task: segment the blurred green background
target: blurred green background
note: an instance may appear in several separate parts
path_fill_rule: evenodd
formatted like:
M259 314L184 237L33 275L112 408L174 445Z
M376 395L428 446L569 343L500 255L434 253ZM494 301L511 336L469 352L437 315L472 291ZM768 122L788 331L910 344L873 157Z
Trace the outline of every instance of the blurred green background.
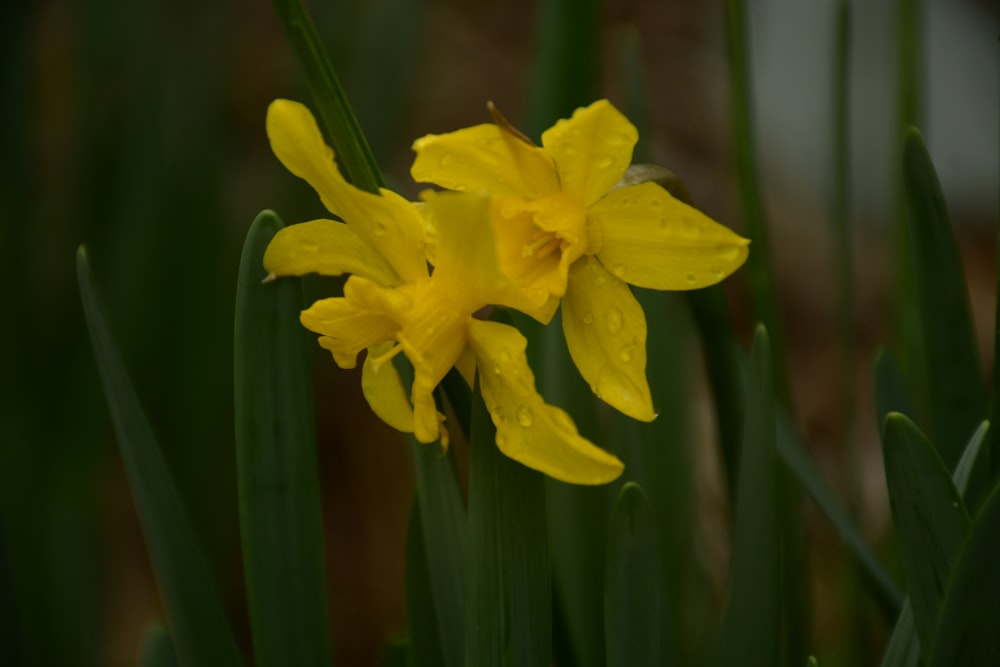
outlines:
M0 15L0 85L4 91L0 129L0 276L0 656L7 665L133 665L146 624L163 616L118 456L82 317L73 267L76 246L85 242L125 358L206 546L241 641L249 642L241 581L232 430L232 319L237 263L245 232L259 210L273 207L287 223L325 215L316 195L271 157L264 132L265 106L276 96L311 102L270 4L266 1L199 3L52 0L7 4ZM886 1L856 7L853 94L855 266L858 369L838 369L827 221L828 102L833 4L772 0L754 5L755 74L762 165L799 427L835 484L844 487L837 382L856 385L864 468L857 500L864 532L879 545L890 527L869 388L871 350L888 338L889 253L894 3ZM488 120L484 103L492 99L514 123L523 122L534 42L535 2L436 0L376 0L365 2L312 2L310 9L389 183L411 198L419 191L407 176L413 138ZM386 639L403 634L403 548L413 466L400 438L366 409L356 374L340 371L316 350L317 406L334 645L342 664L372 664ZM721 4L615 0L602 9L604 50L596 59L611 99L623 96L618 46L637 25L648 90L651 157L681 175L701 208L725 224L738 227ZM927 4L923 120L964 249L984 362L991 360L997 168L997 8L984 0ZM839 581L847 559L831 529L807 506L813 573L814 645L834 645L853 630ZM695 382L695 426L702 434L698 467L701 555L719 590L726 568L725 506L701 383ZM730 286L737 313L746 312L740 276Z

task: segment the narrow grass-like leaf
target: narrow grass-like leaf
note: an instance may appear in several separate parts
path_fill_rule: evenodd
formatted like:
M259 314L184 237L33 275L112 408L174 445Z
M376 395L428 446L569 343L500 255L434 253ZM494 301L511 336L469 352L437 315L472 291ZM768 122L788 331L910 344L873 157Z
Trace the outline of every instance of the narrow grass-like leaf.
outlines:
M904 142L903 165L906 217L913 244L916 281L929 385L928 390L932 437L946 466L951 470L957 462L970 434L986 415L987 400L961 258L940 185L930 157L918 132L911 128Z
M336 157L339 168L347 180L362 189L375 193L384 183L383 177L366 139L362 132L333 67L326 54L312 20L299 0L273 0L273 4L279 16L290 44L305 75Z
M777 430L777 450L780 460L829 520L860 565L861 571L889 619L899 612L903 597L898 587L882 566L851 518L850 514L824 479L795 434L794 427L785 413L779 413Z
M419 506L420 498L415 496L411 509L407 532L406 555L406 591L405 598L408 626L410 659L412 667L438 667L446 664L441 649L441 638L437 620L432 588L429 576L429 567Z
M530 102L525 126L529 137L538 138L543 130L560 118L568 117L575 108L587 105L597 98L599 89L601 4L599 0L543 0L538 3L535 27L535 51L530 75L529 96Z
M755 338L745 386L746 406L743 447L740 460L738 488L734 510L730 596L722 630L721 665L742 665L752 656L753 664L778 665L779 639L781 632L781 594L780 567L782 550L779 517L775 446L775 402L771 382L771 363L766 329L759 325Z
M468 526L469 532L469 575L466 632L466 664L487 667L491 665L546 666L550 664L551 640L551 583L547 541L544 482L542 474L504 456L495 445L496 431L479 392L478 380L472 403L472 424L470 454Z
M654 666L663 664L660 635L664 630L663 605L658 540L654 516L644 493L638 485L630 482L622 488L611 524L605 585L605 634L608 667Z
M904 603L898 618L881 663L882 667L916 667L920 664L921 652L919 639L916 629L912 605L908 597Z
M731 112L734 133L736 165L745 229L752 242L748 262L750 287L757 320L764 324L770 337L774 385L781 403L790 408L790 395L788 391L783 338L776 290L773 274L768 231L762 196L762 189L758 175L754 133L753 90L751 71L750 31L746 0L726 0L726 27L732 107Z
M451 460L442 454L438 444L423 444L410 437L415 454L418 502L428 576L436 616L440 647L445 667L459 667L464 664L467 550L466 513L459 486Z
M951 476L932 445L909 419L897 413L887 416L883 432L883 442L886 476L894 520L899 540L901 560L921 646L932 647L946 585L959 550L966 537L971 522L964 504Z
M913 416L913 407L899 363L893 353L885 348L880 348L876 353L873 364L874 386L877 425L884 424L886 416L892 412Z
M940 623L928 664L934 667L948 667L954 665L1000 665L1000 634L997 630L997 620L1000 616L1000 569L996 565L997 555L1000 551L1000 487L995 487L973 524L969 537L955 563L940 613Z
M253 222L244 245L237 286L234 337L235 422L239 501L245 577L256 665L327 665L331 659L324 565L323 535L313 413L312 386L305 331L298 320L304 302L300 281L294 277L264 284L263 256L268 243L284 225L272 211L263 211Z
M140 653L139 663L140 667L177 667L177 659L171 639L165 628L158 623L150 626L146 631Z
M101 298L92 277L85 248L81 247L77 254L77 273L85 316L132 495L170 621L176 651L182 664L218 667L243 664L214 580L191 521L151 427L135 393L109 328Z
M907 598L897 620L882 662L883 667L914 667L919 664L921 653L910 600ZM953 475L953 479L958 493L964 496L972 469L978 460L988 434L989 422L983 422L973 435L965 449Z
M973 434L965 448L954 470L953 477L958 492L967 502L969 483L977 466L983 465L982 461L988 457L986 446L990 436L990 421L983 421Z

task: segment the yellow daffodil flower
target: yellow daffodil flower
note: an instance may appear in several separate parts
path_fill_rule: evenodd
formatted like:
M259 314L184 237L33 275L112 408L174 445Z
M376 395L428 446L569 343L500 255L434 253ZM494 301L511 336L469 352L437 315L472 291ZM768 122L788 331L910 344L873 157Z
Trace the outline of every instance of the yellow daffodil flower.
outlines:
M737 269L747 258L749 242L651 182L620 186L639 133L607 100L600 100L560 121L542 134L542 147L535 146L494 111L496 122L418 139L413 146L417 156L410 172L416 181L432 183L456 191L489 193L492 197L492 219L502 270L539 301L561 297L563 330L572 359L594 392L610 405L635 418L649 422L656 417L646 377L646 326L644 313L627 284L662 290L696 289L717 283Z
M597 484L616 479L623 467L619 460L580 436L567 413L545 403L537 391L525 354L526 340L514 327L477 319L473 314L490 304L516 305L523 300L523 291L500 271L493 235L482 231L489 229L489 200L481 196L453 193L429 194L421 209L387 189L375 195L355 188L342 177L311 113L302 104L278 99L268 108L267 131L273 151L288 170L312 184L326 207L344 221L316 220L283 228L270 243L263 261L270 277L314 272L327 275L349 274L342 297L321 299L300 314L303 325L320 335L319 343L330 351L340 368L354 368L361 350L368 350L362 371L362 388L370 406L385 422L427 444L439 439L447 447L447 432L432 393L449 369L456 366L470 385L478 371L481 393L497 429L496 444L506 455L555 478L574 483ZM402 351L414 367L414 380L408 396L390 359ZM434 269L431 273L425 258L424 217L434 239ZM544 318L545 306L535 312Z

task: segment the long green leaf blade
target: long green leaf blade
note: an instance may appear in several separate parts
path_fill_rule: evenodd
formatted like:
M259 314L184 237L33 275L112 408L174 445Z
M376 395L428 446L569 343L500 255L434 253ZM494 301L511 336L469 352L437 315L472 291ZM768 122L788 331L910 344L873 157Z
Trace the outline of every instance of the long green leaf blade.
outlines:
M775 403L771 381L771 367L767 331L760 325L755 337L746 385L746 410L733 533L730 599L723 626L721 665L741 665L752 655L754 664L778 665L778 641L781 634L781 603L780 566L782 550L779 517L775 446Z
M468 524L469 528L469 575L466 632L466 665L486 666L504 664L544 667L550 664L551 638L551 583L547 541L544 479L542 475L503 455L495 444L495 428L479 393L478 382L473 398L470 456Z
M437 639L446 667L461 667L464 663L467 549L466 512L458 482L450 459L442 455L437 444L423 444L410 437L415 454L417 485L417 502L428 577L439 635Z
M914 251L914 268L924 341L932 438L949 470L955 466L971 433L986 415L987 397L983 381L968 293L958 244L952 229L943 194L930 157L918 132L911 128L904 139L903 168L906 216Z
M437 667L446 664L441 650L440 635L436 614L432 589L429 576L429 568L419 505L419 497L415 497L411 509L407 533L406 554L406 592L405 596L408 625L410 659L413 667Z
M987 499L971 530L967 541L958 558L943 602L936 641L932 647L932 656L928 662L931 666L972 665L1000 665L1000 635L997 631L997 619L1000 615L1000 569L996 565L996 558L1000 550L1000 487L996 487Z
M968 532L971 522L964 504L951 476L932 445L909 419L897 413L887 416L883 432L883 441L886 477L894 521L899 539L901 560L921 646L932 647L946 585L955 559Z
M146 631L140 653L139 662L140 667L177 667L177 659L171 639L165 628L157 623L149 627Z
M153 431L135 393L109 328L102 301L90 271L86 250L82 246L77 252L77 273L84 311L99 371L117 436L126 474L170 621L174 643L180 661L186 665L226 666L243 664L214 580L189 516Z
M849 512L823 477L795 435L794 428L786 414L781 414L778 419L777 438L777 452L781 461L830 521L861 567L861 572L890 618L900 610L903 596L898 587L882 566L851 518Z
M347 180L362 189L375 193L384 183L380 170L341 86L335 70L327 56L311 18L300 0L272 0L297 59L305 74L336 157L339 167Z
M284 225L272 211L263 211L253 222L244 245L237 284L234 338L235 423L239 502L246 586L256 665L327 665L331 659L324 565L323 538L314 426L312 388L306 336L297 316L304 305L300 280L292 278L264 284L263 256L268 243Z
M655 518L645 495L638 485L630 482L623 487L615 510L609 535L609 551L605 584L605 640L609 667L638 667L644 665L654 666L664 664L661 654L661 634L664 630L662 587Z

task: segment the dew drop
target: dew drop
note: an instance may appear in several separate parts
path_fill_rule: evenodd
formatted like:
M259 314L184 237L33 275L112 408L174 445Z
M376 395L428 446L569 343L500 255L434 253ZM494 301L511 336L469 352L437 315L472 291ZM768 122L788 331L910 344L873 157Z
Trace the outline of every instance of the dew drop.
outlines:
M623 326L623 314L618 308L611 308L606 315L606 325L609 332L613 334L621 330Z
M722 267L714 266L710 270L713 275L717 278L722 278L725 273Z
M604 157L597 161L596 166L599 169L607 169L612 166L613 160L609 157Z
M589 311L583 315L582 320L585 325L589 325L593 323L594 318L593 313Z
M626 274L627 270L626 266L624 264L620 264L615 266L613 270L614 275L619 278L623 278Z
M634 345L629 345L621 349L619 356L622 362L628 363L633 359L634 349Z
M688 273L685 278L688 283L693 284L697 282L697 277L692 273Z
M375 225L374 231L375 235L380 237L385 236L387 232L387 228L385 222L377 221Z
M503 434L497 433L495 441L498 447L502 447L506 445L506 438Z
M651 199L648 205L650 209L655 210L660 210L662 207L662 201L659 199L653 198L655 199Z
M520 426L524 428L530 427L533 423L533 412L528 406L520 406L517 410L517 419Z
M512 356L509 350L505 349L501 349L499 353L500 360L505 364L509 364L512 360Z
M499 376L500 374L501 376L501 368L498 364L494 364L493 369L494 374Z
M661 217L658 222L659 227L664 230L670 228L670 223L669 219L665 217Z
M449 166L453 163L453 157L449 154L445 154L440 157L439 163L440 167L445 168Z
M604 286L607 281L607 276L601 271L597 271L592 273L593 282L597 286Z

